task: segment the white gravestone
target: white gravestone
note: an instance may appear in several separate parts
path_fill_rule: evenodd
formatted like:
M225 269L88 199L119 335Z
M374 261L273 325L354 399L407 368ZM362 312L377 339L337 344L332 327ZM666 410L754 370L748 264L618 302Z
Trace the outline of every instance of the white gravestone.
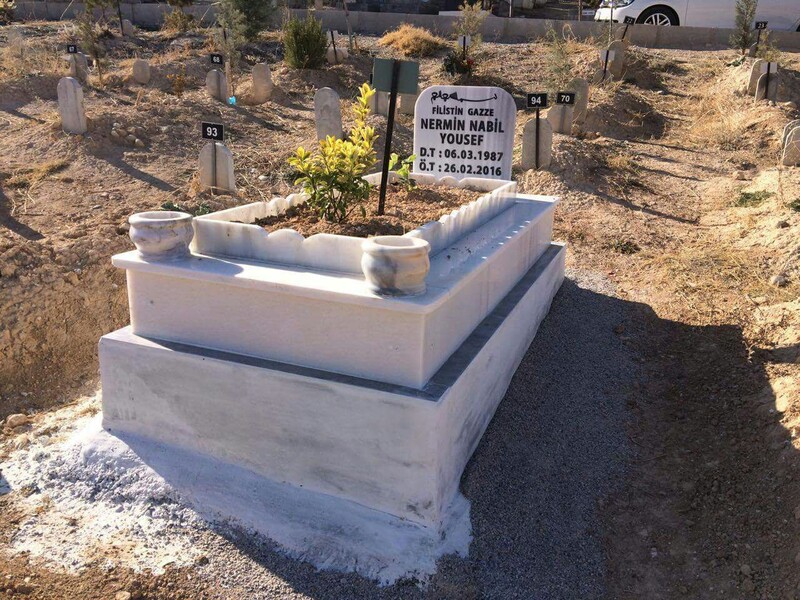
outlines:
M537 124L537 118L532 118L525 125L523 130L522 149L522 157L521 162L523 169L527 170L537 168L536 152ZM550 122L545 118L539 118L538 144L539 148L538 161L538 169L546 169L550 165L552 157L552 145L553 131Z
M625 70L626 46L624 42L620 41L614 41L608 46L608 50L612 53L609 59L609 70L614 79L621 80L623 77Z
M398 94L398 107L397 109L400 114L413 115L414 113L416 102L420 92L419 85L416 94Z
M84 53L78 52L79 53L69 54L67 58L68 64L68 72L69 76L81 82L86 82L88 75L88 59Z
M389 107L390 96L389 92L376 91L370 99L370 110L373 114L387 116Z
M509 93L499 87L457 86L432 86L422 91L416 103L414 123L414 172L432 174L438 179L449 176L458 180L470 177L477 177L507 180L511 178L512 155L515 131L516 109L515 102Z
M342 120L340 101L339 95L331 88L326 87L320 89L315 93L314 100L314 107L317 136L318 140L326 139L329 135L339 139L343 137Z
M349 58L349 53L346 47L346 42L344 44L336 31L332 31L327 34L328 42L328 47L326 51L326 61L330 64L338 64Z
M124 19L122 22L122 30L123 36L128 37L134 37L135 31L133 24L130 20Z
M574 109L574 116L573 121L580 124L584 122L587 115L589 96L589 84L585 79L579 78L575 78L567 86L569 90L574 90L576 94Z
M58 106L63 130L68 133L77 134L84 134L87 130L87 123L84 108L82 87L76 79L69 77L65 77L60 80L57 86Z
M611 65L615 59L616 52L612 50L600 50L599 54L600 66L595 77L595 83L602 83L612 79Z
M748 84L747 91L748 95L755 95L757 83L759 78L762 73L762 65L766 62L762 59L757 59L752 65L749 79Z
M251 94L252 102L256 104L262 104L270 98L274 87L269 66L265 63L259 63L254 66L252 70L252 92Z
M199 158L199 175L201 187L205 189L211 188L221 191L235 193L236 187L232 154L226 146L219 142L208 142L201 150ZM214 176L214 169L216 165L216 182Z
M791 121L785 126L781 139L781 148L785 147L787 139L792 130L800 126L800 119L796 119Z
M574 105L557 104L548 110L547 119L556 133L567 135L571 135L574 112Z
M800 127L795 127L787 135L782 154L782 164L785 166L793 166L800 165Z
M132 66L132 78L138 83L144 85L148 84L151 78L150 66L148 61L143 59L136 59Z
M757 81L755 95L756 102L763 99L777 101L777 92L779 84L778 62L763 62L760 66L760 75Z
M228 102L228 88L226 75L217 69L213 69L207 74L206 83L206 88L208 93L211 97L223 102Z

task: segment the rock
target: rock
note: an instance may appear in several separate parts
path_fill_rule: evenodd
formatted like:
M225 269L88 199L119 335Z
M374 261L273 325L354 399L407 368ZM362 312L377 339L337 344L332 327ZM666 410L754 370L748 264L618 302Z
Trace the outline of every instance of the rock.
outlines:
M115 138L119 138L120 136L119 132L116 130L112 130L111 132L111 136Z
M266 181L269 179L268 176L264 175L259 175L258 180L264 182L262 181Z
M12 447L15 449L21 449L27 447L30 443L30 438L25 434L21 434L16 437L12 443Z
M201 555L196 558L195 563L196 564L201 566L209 563L209 558L205 555Z
M740 572L746 577L748 577L751 575L752 571L751 567L747 564L742 564L740 568Z
M126 591L120 591L115 594L114 600L131 600L132 596L130 592Z
M134 145L139 148L141 148L145 147L145 145L143 141L141 139L137 138L136 138L134 142Z
M755 588L755 586L751 578L747 578L743 581L742 586L743 590L747 592L752 592Z
M781 274L775 274L770 280L771 284L777 287L785 287L788 283L788 279L785 275Z
M6 420L5 426L10 429L11 429L29 424L29 419L26 415L22 414L11 414Z
M776 224L777 229L781 229L789 227L789 225L788 221L784 220L779 220Z

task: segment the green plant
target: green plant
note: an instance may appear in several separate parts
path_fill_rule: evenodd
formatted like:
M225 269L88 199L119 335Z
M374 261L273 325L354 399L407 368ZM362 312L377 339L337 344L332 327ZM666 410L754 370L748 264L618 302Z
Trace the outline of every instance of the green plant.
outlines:
M162 29L168 32L185 33L194 28L196 22L194 16L186 13L178 7L174 7L173 10L165 14Z
M166 211L176 211L188 213L195 217L210 214L214 210L205 202L199 204L196 208L192 209L169 200L161 205L160 209Z
M100 85L103 86L103 70L105 53L105 49L100 41L97 29L97 25L92 15L92 10L87 3L86 8L76 21L77 25L77 33L82 47L93 61L96 68Z
M734 32L730 37L730 43L732 47L739 50L742 54L746 53L755 40L756 35L752 28L755 17L758 0L737 0L735 8L735 25Z
M0 0L0 25L5 25L9 24L13 21L14 17L14 12L16 8L15 0Z
M777 46L770 39L770 32L767 30L763 30L756 52L756 57L764 60L768 62L779 62L781 58L781 53Z
M395 171L401 184L407 190L411 190L416 186L416 182L410 178L411 169L417 156L413 154L406 158L401 160L397 153L392 153L390 157L389 166L389 171ZM398 164L402 165L398 168L396 168Z
M318 69L325 63L325 57L327 46L327 37L323 31L321 22L309 14L304 20L292 17L284 24L284 44L286 61L292 68L307 69Z
M452 50L444 57L443 68L446 73L452 76L462 74L471 75L474 65L474 60L470 57L464 57L462 51Z
M763 190L752 192L741 192L733 204L738 207L753 207L758 206L773 195L774 193Z
M548 85L553 92L564 89L573 78L572 71L573 68L569 58L569 54L567 48L567 41L563 35L559 35L551 25L547 30L545 38L548 47L546 60L547 76Z
M482 41L481 32L483 24L489 13L481 9L482 2L475 2L471 3L465 0L459 9L461 13L459 19L454 26L454 34L459 35L471 36L471 44L469 50L476 50Z
M239 48L245 44L245 31L247 27L245 16L236 6L236 0L222 0L217 3L217 22L219 26L216 30L214 36L214 43L217 50L226 58L226 74L228 78L229 94L235 97L235 76L239 70L241 59Z
M170 81L172 88L172 92L175 96L180 97L182 96L186 88L186 69L184 64L182 64L180 72L172 74L167 74L166 78Z
M267 28L272 20L276 10L271 0L233 0L233 5L245 18L244 36L248 41L252 41L256 39L261 31Z
M626 255L631 255L639 252L641 249L638 244L630 240L617 239L607 246L607 247L621 254Z
M320 217L330 221L342 222L346 220L354 208L358 207L363 215L367 213L362 203L369 197L371 186L363 177L375 164L376 156L374 145L377 137L373 128L368 126L366 122L369 112L369 102L375 91L366 83L359 88L359 95L354 104L355 123L347 139L343 140L330 136L320 141L317 152L313 154L300 147L287 162L300 174L295 183L301 184L308 197L307 203Z

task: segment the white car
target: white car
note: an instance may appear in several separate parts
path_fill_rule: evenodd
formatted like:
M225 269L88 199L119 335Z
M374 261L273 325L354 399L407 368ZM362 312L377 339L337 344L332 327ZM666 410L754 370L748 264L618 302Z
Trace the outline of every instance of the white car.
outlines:
M595 21L612 21L622 23L626 17L631 17L638 23L666 26L676 26L680 25L700 27L733 28L735 23L735 10L736 0L604 0L595 14ZM800 0L759 0L754 21L767 21L769 30L779 30L800 31Z

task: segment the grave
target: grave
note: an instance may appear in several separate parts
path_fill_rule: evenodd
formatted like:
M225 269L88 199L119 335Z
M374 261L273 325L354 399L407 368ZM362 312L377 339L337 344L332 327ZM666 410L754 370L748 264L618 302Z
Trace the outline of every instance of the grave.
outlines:
M337 32L331 30L328 34L328 38L329 44L326 51L326 61L330 64L338 64L349 58L349 53L346 46L346 42L343 43Z
M390 99L390 92L376 91L370 99L370 110L373 114L385 116L388 116Z
M410 94L402 93L398 94L398 113L406 115L414 115L416 102L420 93L420 89L418 85L416 94Z
M588 111L588 104L590 92L589 84L584 78L574 78L568 85L568 89L575 91L576 97L574 108L574 112L573 123L581 124L585 121Z
M206 79L206 90L211 97L222 102L227 103L229 98L228 93L228 88L227 79L224 73L218 69L213 69L208 72Z
M263 104L271 97L274 86L269 65L265 63L255 64L252 70L252 82L251 101L255 104Z
M777 62L768 62L764 61L759 66L760 75L758 76L755 93L755 101L766 100L776 101L780 82L780 76L778 72L778 66Z
M747 93L749 95L754 96L756 92L757 83L759 78L763 72L762 67L765 62L763 59L758 59L753 62L753 65L752 65L748 82Z
M547 169L551 163L552 157L552 146L553 130L552 126L547 118L542 118L538 119L538 126L536 118L532 118L525 125L523 132L521 165L523 169L537 169L536 143L537 137L537 125L539 129L538 134L539 145L538 152L538 169Z
M594 81L599 84L613 79L611 71L611 65L615 59L616 52L611 50L599 50L599 62L600 66L594 77Z
M233 158L232 153L223 143L213 141L204 145L199 155L199 180L202 188L222 191L232 193L236 192Z
M782 153L782 164L785 166L793 166L800 165L800 126L793 128L786 137Z
M66 133L77 134L84 134L87 130L87 123L84 109L82 88L80 84L76 79L69 77L65 77L60 80L57 86L58 107L61 120L62 128Z
M314 100L314 106L316 130L318 140L326 139L329 135L339 139L343 138L342 119L340 101L339 95L331 88L326 87L320 89L315 93Z
M572 127L574 112L574 105L557 104L549 109L547 115L547 119L550 123L554 132L561 134L568 135L572 135Z
M132 66L132 76L134 81L140 84L144 85L148 84L151 78L151 74L149 62L146 60L138 58L134 62Z
M608 49L611 54L609 62L608 68L613 78L620 81L623 77L625 72L626 46L624 42L617 40L609 44Z
M516 116L516 105L511 95L501 88L476 86L431 86L421 93L416 104L414 134L414 172L427 173L438 179L449 176L457 179L472 176L494 179L510 179Z
M470 542L469 503L459 492L459 480L564 277L565 247L551 241L556 198L517 194L515 182L508 180L516 114L512 97L499 88L439 86L421 93L415 119L415 150L420 142L434 168L410 174L420 185L443 185L471 189L475 198L451 213L405 234L366 239L320 233L307 238L287 228L269 232L254 222L304 203L308 197L300 193L228 209L193 219L193 237L183 224L189 215L150 213L136 221L137 233L146 222L147 234L133 238L138 250L114 256L114 265L127 271L131 325L101 338L100 346L104 428L122 439L163 446L166 452L201 455L247 471L271 490L259 519L269 525L265 533L289 552L323 568L354 570L386 583L410 576L425 578L445 553L466 553ZM389 289L373 278L375 261L393 265L409 260L425 266L413 288ZM482 137L451 143L439 136L453 133ZM201 481L215 487L213 469L196 474ZM463 119L464 124L433 122L422 125L422 119ZM439 173L440 161L465 166ZM381 173L364 177L371 186L380 185ZM475 176L477 166L493 177Z
M68 55L67 59L68 63L68 75L82 83L86 82L88 75L88 58L83 52L77 52Z
M781 148L784 148L789 135L793 129L800 126L800 119L796 119L789 122L784 128L781 138Z
M135 30L134 26L130 20L124 19L122 22L122 32L123 36L128 37L135 37Z

